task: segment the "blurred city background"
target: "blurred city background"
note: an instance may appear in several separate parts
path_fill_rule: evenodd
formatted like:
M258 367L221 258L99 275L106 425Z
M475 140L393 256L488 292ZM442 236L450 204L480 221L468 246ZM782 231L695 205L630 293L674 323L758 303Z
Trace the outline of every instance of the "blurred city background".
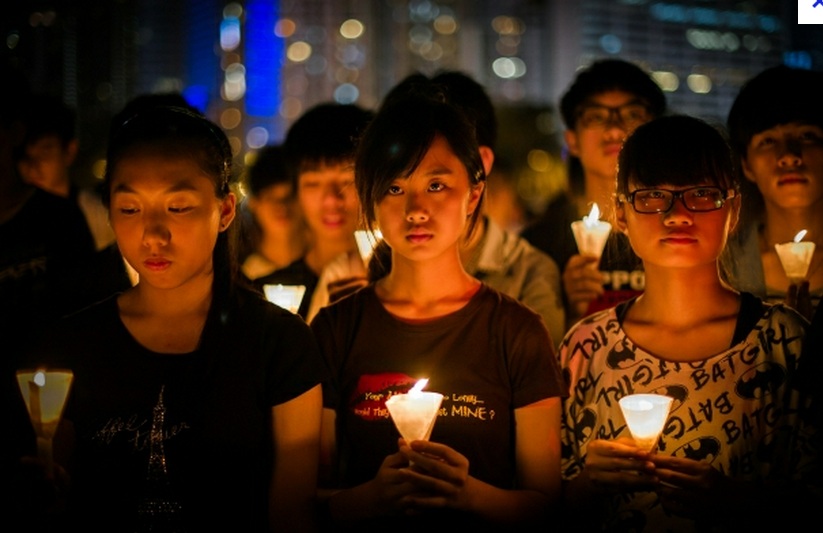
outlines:
M78 182L88 184L103 175L106 136L111 118L132 98L144 93L178 92L224 128L231 141L240 175L262 145L281 142L289 125L304 111L317 103L334 100L374 109L391 87L410 73L452 69L468 73L485 86L496 105L500 122L498 166L526 209L535 212L568 183L562 145L562 123L554 107L579 68L601 57L618 57L637 62L650 71L667 94L671 109L722 124L741 83L764 68L782 63L801 68L823 69L823 35L818 26L797 24L797 7L792 0L709 1L699 0L259 0L73 0L57 1L13 0L2 7L3 51L21 68L33 89L59 96L77 112L81 155L73 171Z

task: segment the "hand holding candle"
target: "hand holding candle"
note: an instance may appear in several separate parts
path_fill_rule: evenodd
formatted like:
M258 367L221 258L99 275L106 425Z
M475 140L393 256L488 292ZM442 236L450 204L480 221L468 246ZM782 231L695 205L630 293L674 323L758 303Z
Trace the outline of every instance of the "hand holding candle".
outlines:
M38 454L45 464L47 476L53 475L52 440L57 429L73 379L73 373L69 371L20 370L16 374L20 390L29 412L30 418L37 437Z
M794 238L792 242L776 244L775 248L785 273L792 285L799 285L805 281L815 248L815 243L810 241L801 242L807 231L802 229Z
M400 434L407 443L416 440L428 440L430 436L443 398L442 394L431 392L423 392L422 388L428 383L428 379L420 379L407 394L396 394L387 399L385 404Z
M667 396L654 394L634 394L623 397L618 401L631 434L638 447L649 452L654 449L665 425L673 399Z
M607 222L599 220L600 212L598 205L594 203L589 214L584 216L582 220L572 222L571 226L574 234L578 249L581 254L594 256L600 258L611 229L611 224Z

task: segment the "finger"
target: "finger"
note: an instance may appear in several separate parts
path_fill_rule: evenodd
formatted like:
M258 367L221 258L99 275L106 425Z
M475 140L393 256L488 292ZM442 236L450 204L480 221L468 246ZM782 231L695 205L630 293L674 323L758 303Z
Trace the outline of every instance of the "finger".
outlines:
M591 483L597 488L604 492L649 491L655 490L658 486L660 480L655 476L644 472L627 470L621 471L604 471L591 472L589 476Z

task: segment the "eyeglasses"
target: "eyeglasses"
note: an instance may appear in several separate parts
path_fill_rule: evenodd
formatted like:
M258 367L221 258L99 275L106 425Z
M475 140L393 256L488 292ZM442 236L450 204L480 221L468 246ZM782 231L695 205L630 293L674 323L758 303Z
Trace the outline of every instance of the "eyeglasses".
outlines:
M681 199L686 209L695 212L706 212L721 209L727 200L736 196L734 189L724 190L718 187L706 186L700 186L676 191L664 189L638 189L626 195L622 194L618 195L619 201L630 203L636 212L644 214L665 213L671 209L676 199Z
M639 102L633 102L620 106L606 106L594 104L589 104L582 107L577 114L578 123L584 128L604 128L613 123L619 125L621 125L628 129L633 129L640 125L649 121L652 117L647 107L643 104Z

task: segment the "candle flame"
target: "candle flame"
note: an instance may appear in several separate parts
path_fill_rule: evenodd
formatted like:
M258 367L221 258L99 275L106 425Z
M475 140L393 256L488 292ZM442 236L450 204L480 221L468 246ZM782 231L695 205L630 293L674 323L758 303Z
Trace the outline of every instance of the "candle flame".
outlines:
M32 380L36 385L40 387L44 387L46 382L46 377L44 372L42 371L37 371L34 375L32 379Z
M801 241L807 233L807 230L804 229L797 233L793 240L796 243Z
M588 215L583 217L583 221L585 226L590 227L596 226L599 220L600 216L600 212L598 204L594 202L590 211Z
M421 392L423 388L427 385L428 381L428 379L424 378L419 380L418 380L414 386L410 389L409 394L413 395Z

